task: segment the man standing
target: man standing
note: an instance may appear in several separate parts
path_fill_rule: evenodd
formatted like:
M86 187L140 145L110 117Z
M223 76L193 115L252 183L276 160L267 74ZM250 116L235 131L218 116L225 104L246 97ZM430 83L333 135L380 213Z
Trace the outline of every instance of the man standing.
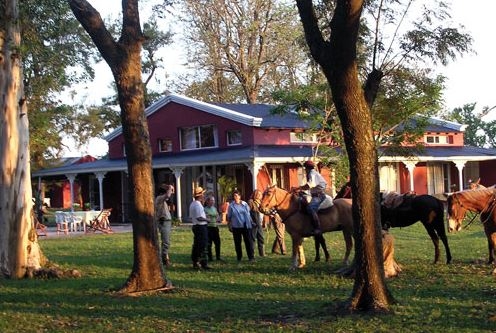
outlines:
M164 184L159 187L158 194L155 200L155 217L160 234L161 238L161 248L162 262L164 266L168 268L171 264L169 256L170 240L170 236L172 225L172 219L168 204L168 201L172 196L174 192L174 188L172 185Z
M321 233L320 222L319 217L317 212L320 205L325 198L325 191L327 184L325 180L321 174L315 170L315 165L313 161L309 160L304 163L306 174L306 179L307 183L298 189L309 192L310 197L311 197L307 208L310 215L311 215L314 229L314 235L320 235Z
M189 207L189 215L191 218L193 224L192 229L194 237L191 256L194 269L200 269L208 270L212 268L208 266L207 256L208 236L207 224L209 220L207 219L203 204L204 202L204 194L205 190L201 187L196 187L193 194L194 199Z

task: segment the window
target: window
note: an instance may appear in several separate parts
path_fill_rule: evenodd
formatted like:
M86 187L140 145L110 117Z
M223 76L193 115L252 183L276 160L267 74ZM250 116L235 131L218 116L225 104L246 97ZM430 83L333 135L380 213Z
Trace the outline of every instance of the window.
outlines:
M159 138L158 143L159 152L172 152L172 140L170 139L160 139Z
M180 128L181 150L188 150L208 148L213 148L218 146L218 141L217 128L213 125L205 125L203 126Z
M291 132L290 135L290 142L293 143L317 143L317 135L315 134L300 132L301 133Z
M242 143L242 134L240 130L229 130L231 131L227 131L227 144L228 146L235 145L241 145Z
M431 144L447 144L449 143L449 139L447 136L439 135L427 135L425 138L425 142ZM452 141L452 138L451 139Z

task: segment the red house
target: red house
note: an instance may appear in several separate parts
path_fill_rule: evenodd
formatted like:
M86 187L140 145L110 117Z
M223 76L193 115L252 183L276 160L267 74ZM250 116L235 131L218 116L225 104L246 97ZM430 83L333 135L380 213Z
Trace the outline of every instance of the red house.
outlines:
M275 183L286 189L304 183L303 161L314 157L313 149L317 141L316 135L306 132L310 127L294 113L272 114L274 106L261 104L212 104L169 93L146 110L153 157L153 171L155 184L166 182L176 186L177 218L187 219L187 211L194 187L201 186L214 193L221 202L218 180L221 176L231 177L246 200L255 188L264 189L269 183ZM493 184L496 180L491 170L495 167L496 150L463 146L464 125L433 119L424 137L426 149L414 158L381 154L379 162L381 190L410 191L433 194L452 191L455 185L458 189L471 178L482 178L482 183ZM83 201L100 208L112 208L113 222L128 222L128 195L127 168L122 130L118 128L107 136L109 157L91 162L36 171L32 174L42 183L62 177L73 179L81 186ZM331 194L335 192L331 170L325 169L321 171L329 180Z

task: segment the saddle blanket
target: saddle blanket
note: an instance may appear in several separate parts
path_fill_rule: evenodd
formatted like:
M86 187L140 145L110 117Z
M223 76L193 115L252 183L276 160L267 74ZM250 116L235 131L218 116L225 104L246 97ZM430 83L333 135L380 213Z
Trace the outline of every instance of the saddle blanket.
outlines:
M333 206L333 198L331 196L327 195L326 196L326 197L319 206L318 210L320 210L328 208L332 206Z

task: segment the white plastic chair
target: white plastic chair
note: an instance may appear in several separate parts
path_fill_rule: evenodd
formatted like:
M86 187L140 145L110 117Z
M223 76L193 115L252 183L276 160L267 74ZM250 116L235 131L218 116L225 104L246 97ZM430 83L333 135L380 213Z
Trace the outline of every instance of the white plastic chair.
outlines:
M68 226L68 222L66 218L65 213L61 211L56 211L55 214L55 218L57 234L61 233L59 232L64 232L64 234L68 234L69 230Z
M69 227L69 231L74 232L79 231L83 231L82 218L83 217L77 216L71 213L66 213L68 214L65 214L66 221L68 222Z

